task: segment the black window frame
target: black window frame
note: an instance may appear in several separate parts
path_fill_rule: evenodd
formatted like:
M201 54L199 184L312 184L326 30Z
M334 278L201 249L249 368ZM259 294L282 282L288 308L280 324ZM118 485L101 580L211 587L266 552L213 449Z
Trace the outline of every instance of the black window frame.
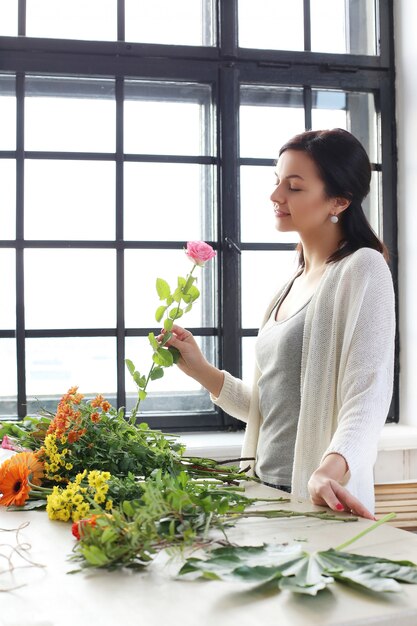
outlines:
M390 263L396 295L398 291L398 274L396 172L395 83L393 34L393 0L377 1L379 54L373 56L311 52L310 20L310 0L304 0L304 51L259 50L238 47L238 0L213 0L216 18L217 46L188 46L124 42L124 0L118 0L118 41L110 42L30 38L25 36L25 0L18 0L18 37L0 37L0 73L16 75L17 131L16 151L0 151L0 158L16 158L16 240L0 240L0 248L16 249L16 330L0 330L0 338L16 338L18 383L18 419L26 416L25 339L34 337L116 336L118 395L113 399L117 406L125 406L125 336L145 336L155 328L126 329L124 323L124 249L182 249L184 241L123 241L123 162L123 126L123 78L148 80L203 82L211 85L216 112L217 152L215 156L196 157L195 162L214 164L217 170L217 239L210 242L218 253L218 322L216 327L191 329L199 336L215 336L218 341L218 365L239 377L242 369L242 337L256 336L257 328L242 328L241 307L241 250L294 250L293 244L240 242L240 165L274 165L269 159L239 158L239 120L240 88L241 84L298 87L303 90L306 130L311 127L312 89L336 89L374 93L381 121L381 160L373 168L382 171L383 209L383 238L391 253ZM24 159L32 154L25 153L23 144L24 104L24 78L26 74L34 75L114 77L116 82L116 151L112 158L116 161L116 236L114 241L28 241L23 238L23 205ZM113 248L117 255L117 325L115 329L57 330L26 330L24 320L24 250L32 247L53 248ZM173 431L220 430L236 430L245 426L213 406L213 411L167 415L146 415L146 420L151 426ZM399 341L397 332L395 356L394 394L387 421L397 422L399 418ZM157 157L168 162L181 162L181 157ZM145 155L144 160L151 160L156 157Z

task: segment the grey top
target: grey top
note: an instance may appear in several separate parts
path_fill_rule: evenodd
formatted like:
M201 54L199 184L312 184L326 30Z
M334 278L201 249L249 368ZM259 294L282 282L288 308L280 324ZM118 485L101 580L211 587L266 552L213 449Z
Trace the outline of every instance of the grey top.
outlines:
M278 308L292 286L292 282L274 308L268 321L259 333L255 350L256 359L261 375L259 381L259 401L260 411L263 421L260 429L255 470L260 480L276 485L291 486L291 482L294 451L300 407L300 389L301 361L304 325L308 301L293 315L281 321L275 320Z

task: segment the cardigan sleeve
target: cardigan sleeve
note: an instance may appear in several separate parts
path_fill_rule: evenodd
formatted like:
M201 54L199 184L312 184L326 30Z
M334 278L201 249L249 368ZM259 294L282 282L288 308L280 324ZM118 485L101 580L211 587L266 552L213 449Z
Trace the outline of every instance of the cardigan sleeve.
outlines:
M251 399L251 389L239 379L234 377L228 372L223 370L224 376L224 380L222 388L218 397L210 395L212 402L219 406L227 413L233 417L240 419L242 421L247 422L248 418Z
M386 419L392 397L393 382L395 328L395 300L391 274L387 264L380 253L366 248L354 261L346 272L340 287L343 291L338 301L345 312L345 316L334 316L345 326L338 331L343 337L339 366L337 392L338 417L336 430L330 443L322 458L331 453L341 454L346 459L351 475L360 471L363 463L375 462L379 435ZM339 336L336 328L334 336Z

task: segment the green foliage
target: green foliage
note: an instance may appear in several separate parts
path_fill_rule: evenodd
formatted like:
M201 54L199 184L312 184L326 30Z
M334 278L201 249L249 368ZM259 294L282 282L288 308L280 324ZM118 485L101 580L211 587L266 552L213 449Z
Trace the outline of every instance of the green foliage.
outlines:
M178 350L172 347L164 348L171 337L170 331L172 330L175 321L191 310L193 302L201 295L195 284L196 278L192 275L195 268L196 263L186 277L178 276L176 288L172 292L168 283L162 278L156 278L156 289L159 299L166 302L156 308L155 316L156 322L161 323L164 317L163 325L165 332L162 340L158 341L153 332L149 333L148 338L153 351L152 358L152 364L147 375L143 376L137 371L131 360L126 359L126 365L138 388L138 395L136 404L131 415L131 421L135 420L140 404L147 396L147 389L149 382L162 377L164 371L160 368L170 367L177 362L180 356ZM181 302L185 303L185 308L180 306ZM170 306L175 302L175 306Z
M52 416L33 417L26 416L22 421L16 422L0 422L0 442L6 434L14 444L22 448L35 449L39 447L39 443L43 440L50 423Z
M109 514L97 511L98 517L96 526L84 525L80 542L76 545L74 559L80 562L82 567L104 567L108 569L115 569L121 567L142 567L148 563L159 550L167 547L192 545L198 541L208 541L207 533L212 528L222 528L226 525L230 525L232 521L223 517L226 512L240 514L255 501L238 491L215 483L193 480L184 470L175 475L169 475L157 470L140 486L141 492L133 499L124 501Z
M230 546L218 548L208 552L205 559L189 558L178 574L208 579L225 580L238 580L259 585L258 589L290 590L296 593L315 595L337 580L341 583L351 585L361 590L370 590L376 592L397 592L402 590L398 582L417 583L417 568L414 563L407 561L393 561L381 558L347 553L333 549L309 554L301 549L301 545L271 545L265 544L261 546Z

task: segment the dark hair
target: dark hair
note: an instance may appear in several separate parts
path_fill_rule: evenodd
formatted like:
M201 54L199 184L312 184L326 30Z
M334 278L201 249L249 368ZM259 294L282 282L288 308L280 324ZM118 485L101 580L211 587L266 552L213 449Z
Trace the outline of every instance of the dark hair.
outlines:
M369 192L371 177L371 165L367 154L361 143L349 132L339 128L328 130L307 131L295 136L283 145L279 152L279 156L287 150L295 150L302 151L308 154L314 162L324 183L327 198L340 197L350 200L350 205L339 216L343 237L337 250L327 259L327 263L338 261L362 247L369 247L381 252L388 262L389 256L388 249L373 230L366 217L362 208L362 202ZM300 242L297 247L300 266L304 267L305 262L302 245Z

